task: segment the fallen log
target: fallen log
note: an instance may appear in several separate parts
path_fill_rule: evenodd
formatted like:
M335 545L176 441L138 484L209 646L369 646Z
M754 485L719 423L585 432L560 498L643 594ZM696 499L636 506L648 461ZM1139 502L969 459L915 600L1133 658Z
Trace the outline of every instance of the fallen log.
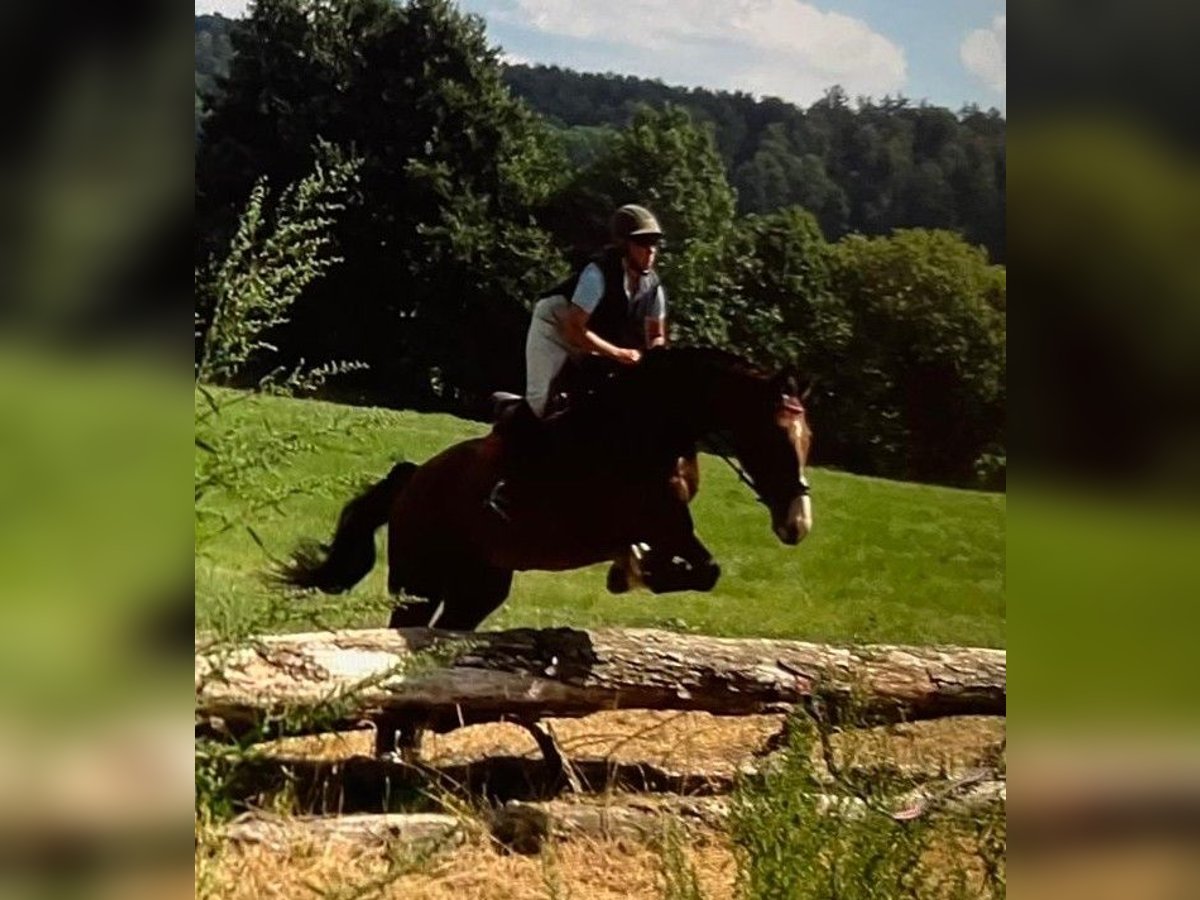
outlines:
M323 817L319 816L292 817L254 813L241 817L221 827L221 836L235 844L262 845L277 851L284 851L296 844L310 844L325 847L332 843L359 846L401 845L413 849L425 849L461 844L465 836L461 821L453 815L438 813L368 814Z
M716 638L643 629L564 629L468 632L421 629L343 631L261 637L237 648L208 648L195 658L197 727L232 733L300 733L382 723L413 722L437 732L488 721L575 717L609 709L696 710L729 716L786 711L798 704L817 704L827 719L878 723L956 715L1004 715L1006 702L1006 654L1000 649L871 645L842 647L788 640Z
M623 797L611 802L598 803L555 800L534 802L512 801L490 813L489 831L497 841L519 852L536 853L546 838L568 839L579 835L594 838L651 838L661 835L667 822L677 826L721 829L730 815L730 800L724 797ZM820 794L812 797L816 813L858 820L880 815L900 822L924 816L974 817L992 809L1002 809L1006 801L1006 784L1001 780L979 781L955 790L946 790L944 796L930 785L910 792L885 805L870 806L861 798L835 794Z
M725 798L647 798L625 797L613 802L593 803L587 802L577 803L555 800L538 802L512 801L492 811L489 822L490 833L499 844L519 853L537 853L547 839L569 839L582 836L594 839L629 838L644 841L662 835L668 822L676 826L720 829L728 815L729 804Z

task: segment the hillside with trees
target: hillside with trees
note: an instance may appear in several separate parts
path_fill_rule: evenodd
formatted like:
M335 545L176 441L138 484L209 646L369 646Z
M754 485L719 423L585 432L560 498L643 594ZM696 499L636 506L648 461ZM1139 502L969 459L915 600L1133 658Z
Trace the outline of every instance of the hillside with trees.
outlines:
M238 22L219 15L195 16L194 35L194 86L195 108L195 131L198 137L201 130L204 98L214 96L219 90L218 81L228 75L233 50L230 33Z
M985 246L994 262L1005 260L1005 121L998 111L968 106L958 112L897 97L852 100L836 85L806 110L776 98L756 99L748 94L673 87L652 80L609 74L584 74L554 67L517 65L506 67L504 76L513 93L567 134L572 146L588 149L630 122L640 104L660 108L669 104L687 110L697 124L710 127L730 182L737 192L739 214L766 213L797 204L815 213L827 238L836 239L847 233L884 234L899 226L958 230L968 242Z
M509 65L501 68L505 85L551 126L573 165L592 163L619 130L629 125L640 105L661 109L669 104L686 110L697 124L711 128L729 182L736 192L739 214L766 213L797 204L815 213L826 237L832 241L848 233L885 234L895 228L920 227L957 231L971 244L984 246L995 263L1005 261L1006 122L998 111L967 106L957 112L900 97L851 99L836 85L806 110L774 97L757 99L747 93L669 86L655 80L612 74L581 73L552 66ZM230 21L217 15L196 17L196 92L213 92L216 75L227 69L232 50L228 36Z
M249 18L225 28L230 52L216 39L198 18L195 253L199 333L233 281L264 292L281 279L262 278L253 266L303 267L316 251L308 230L280 216L318 216L285 188L352 166L354 174L318 212L330 263L305 286L271 335L272 359L249 367L249 384L267 368L346 360L366 364L326 387L331 399L483 415L490 392L522 386L524 333L533 300L602 242L613 207L641 201L659 213L669 240L660 265L669 298L672 341L726 347L765 365L795 365L818 377L812 405L819 463L871 474L973 485L1003 483L1006 282L1003 259L1004 121L995 114L914 106L901 101L852 104L836 89L807 110L750 96L668 88L652 81L502 66L480 18L463 14L449 0L258 0ZM247 272L222 264L232 258L250 260Z

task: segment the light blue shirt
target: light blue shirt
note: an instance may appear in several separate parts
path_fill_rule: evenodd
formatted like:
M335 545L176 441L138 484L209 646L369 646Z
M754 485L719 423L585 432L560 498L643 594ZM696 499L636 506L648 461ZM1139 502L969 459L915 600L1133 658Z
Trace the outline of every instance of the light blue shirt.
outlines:
M591 263L582 270L570 302L586 310L589 315L594 312L604 294L604 278L600 267L595 263ZM631 318L663 318L666 314L666 304L665 293L661 284L649 300L645 300L630 310ZM627 282L623 279L627 300L630 296Z

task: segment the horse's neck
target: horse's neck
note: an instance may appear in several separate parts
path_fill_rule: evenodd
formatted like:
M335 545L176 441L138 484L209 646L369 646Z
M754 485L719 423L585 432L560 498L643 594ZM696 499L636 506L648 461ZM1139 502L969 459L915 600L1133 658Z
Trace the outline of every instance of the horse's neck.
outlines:
M660 469L695 442L688 428L680 426L678 400L667 394L647 391L642 383L630 383L600 396L548 423L560 454L590 467L599 466L605 469L631 473L638 471L652 472Z
M711 365L694 365L664 366L643 383L631 382L631 393L626 399L631 431L653 435L673 453L676 448L693 445L707 435L730 427L737 415L739 403L729 388L729 374Z
M732 427L745 400L737 389L737 376L702 358L677 356L645 363L585 407L565 415L559 426L560 440L574 452L618 465L655 469L672 462L680 454L689 452L705 435Z

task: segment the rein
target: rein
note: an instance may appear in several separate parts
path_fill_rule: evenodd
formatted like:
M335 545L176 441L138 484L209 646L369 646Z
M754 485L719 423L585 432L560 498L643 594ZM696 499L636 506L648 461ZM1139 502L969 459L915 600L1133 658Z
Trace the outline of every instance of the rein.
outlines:
M709 434L709 439L713 446L714 452L726 463L742 482L754 493L756 500L764 505L770 506L753 481L738 461L732 448L719 433ZM799 496L809 495L810 491L809 483L806 478L799 478L800 488Z

